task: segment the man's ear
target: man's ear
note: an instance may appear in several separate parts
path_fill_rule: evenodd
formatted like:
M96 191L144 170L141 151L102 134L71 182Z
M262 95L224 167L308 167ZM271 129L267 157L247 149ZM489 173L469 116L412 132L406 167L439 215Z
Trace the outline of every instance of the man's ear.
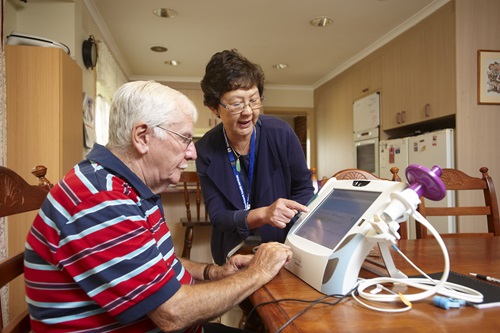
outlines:
M148 125L143 123L139 123L134 125L132 132L132 144L135 148L137 152L138 152L142 155L147 154L149 150L149 146L151 139L152 132L152 128L148 127Z

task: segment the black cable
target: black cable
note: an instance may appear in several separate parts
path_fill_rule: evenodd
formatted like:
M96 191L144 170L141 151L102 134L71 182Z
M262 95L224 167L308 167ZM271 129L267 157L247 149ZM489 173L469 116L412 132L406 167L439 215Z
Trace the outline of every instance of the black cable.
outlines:
M246 318L250 318L251 314L259 308L265 305L289 301L289 302L293 302L312 303L301 311L292 317L275 332L276 333L280 332L297 318L309 310L309 309L318 304L324 304L333 306L337 304L350 295L356 289L354 288L344 295L338 294L334 294L324 295L316 299L312 300L307 300L292 298L287 298L265 302L255 305L248 314ZM323 301L327 298L336 298L338 299L334 302ZM244 329L245 333L247 331Z

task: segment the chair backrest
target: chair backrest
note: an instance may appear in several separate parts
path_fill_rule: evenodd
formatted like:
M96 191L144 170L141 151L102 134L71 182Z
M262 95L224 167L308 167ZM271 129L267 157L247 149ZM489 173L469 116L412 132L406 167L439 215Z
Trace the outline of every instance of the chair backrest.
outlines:
M387 178L383 178L379 177L372 173L361 169L352 168L350 169L346 169L339 171L332 176L339 180L343 180L347 179L358 180L362 179L365 180L390 180ZM399 174L398 176L399 168L397 167L392 167L390 170L392 174L391 181L401 181ZM329 178L324 177L321 181L321 187L327 182Z
M311 169L310 167L311 175L311 179L314 190L314 193L317 193L319 189L321 184L317 177L317 168L313 167Z
M419 212L425 217L432 216L476 216L485 215L487 221L488 233L468 233L446 234L443 236L450 237L479 236L500 236L500 221L497 198L493 182L491 178L488 174L488 167L481 167L479 170L482 175L482 178L472 177L458 169L442 169L442 173L441 178L447 190L454 190L458 196L466 191L477 192L482 191L484 199L484 204L477 206L459 206L457 202L454 207L425 207L425 198L421 198L421 203L418 208ZM427 238L427 229L417 222L417 238Z
M182 183L184 192L184 196L186 212L186 217L189 222L195 222L202 221L201 210L202 206L202 198L200 185L197 173L196 171L184 171L181 175L179 183ZM190 200L192 192L194 192L196 205L196 214L193 218L191 211L191 200ZM203 221L208 219L208 214L205 209Z
M336 173L332 176L339 180L390 180L387 178L383 178L379 177L372 173L365 170L353 168L351 169L345 169L340 171ZM407 222L401 222L400 225L399 233L402 239L408 239L408 231ZM390 170L392 175L390 181L396 181L400 182L401 180L400 176L398 175L399 169L398 167L392 167ZM323 186L329 178L323 178L321 181L321 186Z
M203 206L204 214L202 218L201 211L203 205L202 201L201 189L197 173L198 172L184 171L181 176L179 183L183 185L184 196L186 212L186 217L181 217L180 222L186 229L185 234L184 245L182 253L182 257L185 258L190 259L191 250L194 236L194 228L203 226L207 227L211 226L207 211ZM196 214L194 217L191 211L191 194L194 193L196 205Z
M52 185L45 177L47 169L43 166L38 166L32 169L32 173L39 178L39 186L34 186L30 185L20 176L9 168L0 166L0 217L4 217L39 209L46 197ZM0 261L0 288L4 287L17 277L22 275L24 270L24 253L20 252ZM29 316L26 310L11 319L5 327L3 326L2 309L5 305L0 302L0 327L2 333L23 332L30 332L30 327Z

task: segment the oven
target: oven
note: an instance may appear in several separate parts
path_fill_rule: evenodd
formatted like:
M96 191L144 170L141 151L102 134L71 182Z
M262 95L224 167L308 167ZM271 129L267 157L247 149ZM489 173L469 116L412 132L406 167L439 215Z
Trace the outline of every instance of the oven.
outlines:
M379 176L379 131L380 97L380 93L376 92L356 100L353 104L353 121L354 147L356 168L367 171Z
M363 131L355 132L354 135L354 141L356 168L368 171L378 176L379 174L379 129L377 126L376 128L368 129Z

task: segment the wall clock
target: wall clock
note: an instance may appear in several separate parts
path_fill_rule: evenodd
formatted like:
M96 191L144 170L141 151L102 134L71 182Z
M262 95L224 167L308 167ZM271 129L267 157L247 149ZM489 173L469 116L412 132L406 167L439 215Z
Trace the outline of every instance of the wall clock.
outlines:
M82 47L82 55L84 64L87 69L92 69L96 66L97 62L98 54L97 45L96 43L93 35L91 35L88 39L83 42Z

